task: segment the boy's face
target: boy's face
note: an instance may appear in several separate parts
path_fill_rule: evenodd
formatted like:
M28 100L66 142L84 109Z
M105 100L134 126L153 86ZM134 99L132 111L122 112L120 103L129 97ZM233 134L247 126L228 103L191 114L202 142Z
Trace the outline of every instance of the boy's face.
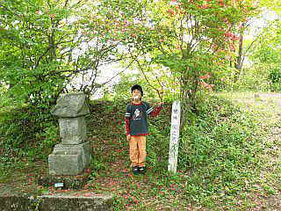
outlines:
M141 93L138 89L134 89L132 93L132 98L135 100L140 100L141 98Z

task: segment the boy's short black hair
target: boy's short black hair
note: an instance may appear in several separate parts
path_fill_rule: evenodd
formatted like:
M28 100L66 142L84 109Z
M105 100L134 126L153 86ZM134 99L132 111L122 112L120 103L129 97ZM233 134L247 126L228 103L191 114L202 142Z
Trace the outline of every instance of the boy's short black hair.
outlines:
M143 96L143 91L141 86L137 84L135 86L134 84L131 88L131 92L132 94L133 90L137 89L138 90L141 92L141 96Z

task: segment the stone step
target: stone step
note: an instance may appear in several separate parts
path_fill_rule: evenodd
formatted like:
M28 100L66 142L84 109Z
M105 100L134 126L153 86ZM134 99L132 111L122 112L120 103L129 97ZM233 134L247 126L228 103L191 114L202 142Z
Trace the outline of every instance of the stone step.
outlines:
M105 195L97 194L90 192L82 192L76 191L78 192L64 193L58 193L46 195L37 196L19 195L9 195L5 194L0 196L0 211L31 211L35 210L44 211L93 211L100 210L104 211L108 210L112 210L113 202L113 197L110 195Z
M62 185L62 188L60 189L82 189L84 185L86 185L91 173L91 171L89 168L87 173L85 168L85 172L84 172L82 174L74 176L67 176L65 175L61 176L57 175L53 175L47 174L38 176L37 181L38 185L40 185L46 187L52 186L55 187L57 183Z

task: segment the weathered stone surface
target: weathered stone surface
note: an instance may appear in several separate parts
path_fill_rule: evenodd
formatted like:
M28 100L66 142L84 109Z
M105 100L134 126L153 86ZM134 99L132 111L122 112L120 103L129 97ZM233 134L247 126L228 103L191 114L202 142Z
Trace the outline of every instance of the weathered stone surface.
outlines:
M59 97L57 101L57 103L54 109L51 110L51 114L62 118L69 117L74 117L83 116L89 113L89 109L86 103L85 102L85 95L82 93L72 93L68 94L64 94Z
M4 196L0 195L0 210L3 211L13 211L24 210L28 210L29 205L30 203L28 198L24 196L14 195L8 195Z
M102 210L100 211L112 210L113 199L111 195L99 195L92 193L86 193L80 194L82 193L71 194L59 193L61 194L39 196L40 202L41 201L39 209L43 211L64 211L68 210L79 211L89 211Z
M75 175L80 173L83 169L81 153L81 151L61 152L60 151L52 154L48 156L49 168L49 174L60 175Z
M82 172L85 167L90 163L91 157L91 148L89 142L85 142L80 144L74 145L69 145L59 144L55 145L53 152L53 153L48 156L49 174L54 175L76 175Z
M87 137L86 132L86 125L85 118L83 115L82 117L70 118L60 118L59 120L60 132L60 136L62 140L62 144L79 144L86 140Z
M58 193L51 195L34 196L32 195L12 195L6 196L0 195L0 211L27 211L31 210L50 211L83 211L112 210L113 203L113 199L112 195L103 195L92 193L87 193L79 191L71 193Z

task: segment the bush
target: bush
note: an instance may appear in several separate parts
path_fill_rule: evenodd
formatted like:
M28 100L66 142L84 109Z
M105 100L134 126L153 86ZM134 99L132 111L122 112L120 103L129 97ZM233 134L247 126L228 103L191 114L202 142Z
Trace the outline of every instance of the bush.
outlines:
M1 141L1 146L3 151L1 156L8 156L11 160L16 157L18 158L27 157L31 161L38 159L43 159L47 157L47 153L51 151L49 150L59 141L58 134L58 127L55 119L45 109L41 109L37 107L24 107L20 108L15 108L5 112L2 111L0 129L0 133L4 135Z
M280 93L281 89L281 72L280 68L273 68L272 70L271 68L269 75L269 79L271 83L270 84L271 91L279 91Z
M254 66L256 67L248 68L244 68L241 73L238 80L235 82L231 83L229 87L226 89L229 89L235 91L239 90L243 91L247 91L251 90L256 91L268 91L270 88L270 82L268 79L269 72L268 71L265 67L261 66Z

